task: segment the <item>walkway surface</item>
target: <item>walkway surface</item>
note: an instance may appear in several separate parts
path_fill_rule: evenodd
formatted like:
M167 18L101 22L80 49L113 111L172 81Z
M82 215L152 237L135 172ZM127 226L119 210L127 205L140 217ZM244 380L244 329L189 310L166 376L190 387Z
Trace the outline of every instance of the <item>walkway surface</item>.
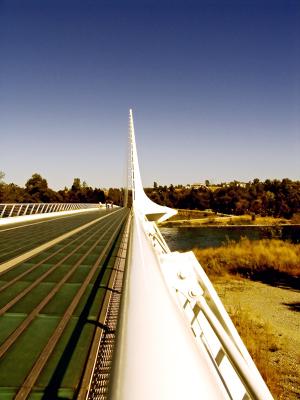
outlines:
M29 221L0 227L0 264L12 258L61 235L98 218L108 213L104 210L94 211L81 214L77 214L68 216L61 216L35 221Z
M127 208L112 212L105 210L55 218L48 220L15 225L0 230L0 267L25 254L32 252L33 256L26 256L24 261L11 266L0 273L0 399L76 399L78 395L87 365L92 347L96 331L102 329L99 321L100 315L107 311L102 308L107 306L107 292L112 290L111 277L116 265L128 214ZM43 251L33 252L53 240L55 243Z

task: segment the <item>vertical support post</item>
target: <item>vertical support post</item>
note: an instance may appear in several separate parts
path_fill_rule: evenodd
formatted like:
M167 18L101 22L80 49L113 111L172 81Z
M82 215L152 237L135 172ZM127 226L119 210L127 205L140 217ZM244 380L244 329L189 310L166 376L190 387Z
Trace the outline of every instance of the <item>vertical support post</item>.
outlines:
M1 219L3 217L6 209L7 205L4 205L4 207L1 214Z
M15 203L14 206L13 204L10 212L9 217L11 217L14 209L15 207Z
M17 215L18 216L19 216L23 206L23 204L21 204L19 205L19 209Z

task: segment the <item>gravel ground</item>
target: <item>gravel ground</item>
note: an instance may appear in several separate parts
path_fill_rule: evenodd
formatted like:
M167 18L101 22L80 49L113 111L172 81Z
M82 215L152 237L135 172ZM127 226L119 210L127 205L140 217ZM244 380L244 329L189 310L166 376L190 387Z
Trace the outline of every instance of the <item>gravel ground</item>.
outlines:
M279 377L279 384L283 389L284 394L280 396L280 400L293 400L300 399L300 291L295 289L274 287L259 282L255 282L244 279L229 279L227 278L214 281L214 286L218 293L225 307L229 311L239 308L255 318L265 323L278 340L279 349L271 354L271 360L282 372Z

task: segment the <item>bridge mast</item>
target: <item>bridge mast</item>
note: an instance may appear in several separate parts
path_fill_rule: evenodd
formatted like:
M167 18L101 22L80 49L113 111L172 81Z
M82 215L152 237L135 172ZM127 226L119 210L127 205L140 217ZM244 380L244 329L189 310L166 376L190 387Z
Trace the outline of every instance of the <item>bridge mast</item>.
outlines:
M130 151L131 182L133 203L133 210L138 213L144 214L147 218L147 219L152 221L161 222L169 218L177 213L178 211L165 206L161 206L155 203L147 197L145 193L143 188L139 166L136 144L134 126L132 108L129 111L129 129Z
M272 400L272 397L205 272L192 252L182 253L170 251L155 222L164 221L177 211L156 204L147 197L143 189L138 160L134 130L132 110L129 111L129 121L131 180L133 199L132 226L128 253L126 277L124 283L113 371L110 387L110 398L114 400L176 400L201 398L207 400Z

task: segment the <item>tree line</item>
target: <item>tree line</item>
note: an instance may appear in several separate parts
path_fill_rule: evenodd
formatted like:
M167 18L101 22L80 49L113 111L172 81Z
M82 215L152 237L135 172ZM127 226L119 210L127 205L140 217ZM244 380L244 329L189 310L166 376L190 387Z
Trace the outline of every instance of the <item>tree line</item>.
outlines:
M300 181L293 181L287 178L280 180L266 180L262 183L258 178L243 185L236 181L226 184L210 186L203 186L197 189L191 188L186 188L181 185L177 186L170 185L170 187L154 185L154 187L145 190L149 197L154 201L174 208L203 210L208 209L221 213L237 215L249 214L265 216L269 216L290 218L295 214L300 212Z
M85 181L81 182L80 178L75 178L70 188L66 187L62 190L55 191L48 186L47 180L37 173L33 174L25 183L25 187L21 187L13 183L6 184L4 181L4 173L0 171L0 203L53 203L57 202L70 203L104 203L108 200L117 205L122 205L123 197L123 191L117 188L111 188L105 192L103 189L90 187Z
M245 184L235 181L227 184L215 185L209 185L208 181L200 188L188 188L181 185L160 186L155 182L154 187L145 189L146 194L157 203L174 208L203 210L210 209L216 212L237 215L248 214L290 218L295 214L300 212L300 181L293 181L287 178L280 180L266 180L262 182L258 178ZM117 205L123 205L124 191L118 188L112 188L105 190L98 188L93 188L75 177L71 187L56 191L48 187L47 181L39 174L35 173L26 183L24 188L12 183L4 183L4 173L0 171L0 203L34 203L39 202L94 203L112 201ZM129 191L129 204L131 203L131 195Z

